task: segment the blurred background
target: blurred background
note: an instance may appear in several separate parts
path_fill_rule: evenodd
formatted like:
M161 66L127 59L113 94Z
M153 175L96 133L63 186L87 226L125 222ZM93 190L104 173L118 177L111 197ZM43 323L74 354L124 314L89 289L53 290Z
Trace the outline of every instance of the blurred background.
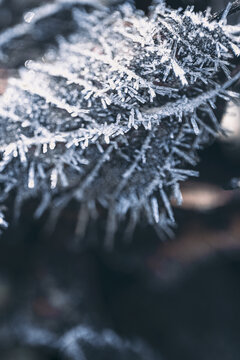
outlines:
M75 209L74 204L65 212L54 234L48 236L42 231L44 219L37 223L32 223L31 217L34 201L25 205L19 222L0 239L0 360L20 360L59 359L66 358L48 344L47 333L60 336L79 324L93 328L100 332L104 328L111 328L122 338L140 338L159 354L156 358L170 360L239 360L240 356L240 156L240 106L238 102L228 104L224 111L218 110L222 124L230 133L228 138L221 137L213 144L199 154L201 161L198 166L200 177L182 184L183 206L175 209L177 226L174 238L161 243L152 229L138 226L131 244L116 240L116 248L110 253L106 253L94 238L102 235L101 223L98 227L98 234L90 230L87 245L81 247L75 241L71 232ZM4 92L7 85L7 77L28 59L39 55L51 36L45 37L45 32L39 38L17 45L12 53L10 71L3 62L0 71L0 93ZM17 24L29 10L48 1L32 0L0 0L0 31ZM194 4L197 10L203 10L210 6L216 11L222 10L228 2L224 0L167 0L168 4L176 8ZM87 359L138 359L137 355L126 354L121 358L119 349L113 355L106 351L104 344L94 353L94 344L86 349ZM53 33L57 28L72 31L67 18L64 14L53 25L45 24ZM136 0L136 6L146 11L151 1ZM231 23L239 23L240 16L235 15L230 18ZM117 1L105 0L109 7ZM35 336L29 336L39 329Z

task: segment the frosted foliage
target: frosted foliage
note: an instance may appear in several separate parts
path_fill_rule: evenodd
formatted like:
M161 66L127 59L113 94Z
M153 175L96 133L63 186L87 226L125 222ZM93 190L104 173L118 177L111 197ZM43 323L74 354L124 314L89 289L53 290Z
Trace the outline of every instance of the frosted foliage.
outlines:
M68 331L61 336L58 334L37 326L30 322L19 324L19 320L13 320L10 326L2 326L0 329L0 335L5 342L9 343L9 339L15 343L21 343L22 345L29 346L33 349L49 349L53 351L63 359L76 360L87 360L96 354L99 359L109 358L118 359L136 359L143 360L147 359L152 360L161 360L160 355L151 350L150 347L141 340L137 338L130 340L132 341L120 337L113 331L107 328L97 332L89 326L84 325L80 325L68 330Z
M128 218L126 231L130 233L141 215L161 233L170 234L174 219L171 201L174 197L181 204L181 193L179 189L179 182L198 174L191 169L197 162L196 151L221 131L215 113L215 105L217 98L229 99L238 95L229 89L239 79L240 74L233 71L233 61L239 54L239 26L228 26L225 17L219 21L211 21L211 13L195 13L191 7L184 11L171 10L161 3L151 8L149 18L126 3L111 13L103 8L87 13L83 8L72 6L72 14L79 28L68 39L58 38L58 49L49 51L40 61L28 61L20 72L20 77L10 78L8 88L0 100L1 200L3 204L12 190L16 190L18 204L29 197L41 197L35 216L39 217L47 208L51 208L55 216L74 198L80 203L78 233L82 234L89 218L97 216L99 207L109 210L106 225L107 242L112 239L120 220ZM22 31L32 31L33 25L20 25L26 27ZM44 10L35 10L36 17L44 15ZM0 44L4 42L5 32L0 37ZM15 37L9 29L7 38ZM61 6L62 1L56 1L56 7Z

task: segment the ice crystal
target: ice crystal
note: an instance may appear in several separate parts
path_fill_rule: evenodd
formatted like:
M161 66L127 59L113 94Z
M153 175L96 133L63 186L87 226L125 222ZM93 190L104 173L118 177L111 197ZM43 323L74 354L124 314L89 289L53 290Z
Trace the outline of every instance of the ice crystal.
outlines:
M128 4L120 5L113 13L102 7L88 13L79 4L84 1L61 1L45 5L26 15L24 23L0 34L0 48L3 55L12 40L23 34L34 31L34 25L39 20L71 4L72 15L78 27L69 38L59 37L57 50L49 50L40 61L27 61L19 76L10 78L7 90L0 100L0 134L2 203L16 189L18 201L34 196L42 198L35 215L39 217L48 207L56 214L74 198L81 204L77 232L82 235L89 217L96 217L99 207L107 208L108 214L106 225L106 240L110 242L120 221L126 217L129 222L125 232L131 232L139 218L143 216L161 232L170 234L174 219L171 200L174 196L179 204L182 200L178 183L197 173L191 169L197 162L196 151L221 131L215 112L217 98L228 99L238 95L229 89L240 77L240 72L235 73L233 64L239 54L239 26L229 26L226 20L229 6L219 21L213 20L209 11L202 13L195 13L193 8L188 8L184 11L170 9L161 2L152 7L148 17Z

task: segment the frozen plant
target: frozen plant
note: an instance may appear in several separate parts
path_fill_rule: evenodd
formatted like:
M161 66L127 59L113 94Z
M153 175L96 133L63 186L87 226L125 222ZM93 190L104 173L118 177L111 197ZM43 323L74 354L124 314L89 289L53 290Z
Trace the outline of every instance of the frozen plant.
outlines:
M85 325L79 325L67 331L61 336L60 335L28 322L24 325L15 319L8 326L4 325L0 328L0 344L8 345L12 343L38 350L50 350L62 360L87 360L96 356L100 359L118 358L143 360L147 359L152 360L161 360L162 358L141 340L137 338L129 340L120 337L112 330L107 328L100 331L96 331L90 327Z
M216 102L218 98L227 100L240 96L231 89L240 77L240 72L236 70L237 58L240 54L240 26L227 25L227 16L231 8L231 3L216 21L208 9L205 13L195 13L191 6L185 10L172 10L162 2L158 2L147 17L128 3L119 6L113 13L103 7L87 13L83 7L72 6L72 14L78 28L69 38L58 38L58 48L47 52L40 61L27 61L19 76L10 78L7 90L0 99L1 203L5 203L11 192L16 192L16 211L26 198L35 197L42 199L34 215L39 218L49 207L55 218L72 199L77 200L80 209L76 229L77 235L82 236L90 218L97 218L100 208L107 209L106 230L106 244L110 246L120 221L127 219L126 234L131 233L140 217L144 217L161 234L171 235L171 227L175 224L171 202L174 197L179 205L182 201L179 182L198 173L191 168L197 164L196 152L206 143L218 135L221 130L216 114ZM21 33L33 32L37 19L49 16L47 8L54 12L66 5L67 1L57 1L48 8L42 6L34 11L31 19L15 28L0 35L0 48L3 54L9 43ZM68 5L82 2L69 1Z

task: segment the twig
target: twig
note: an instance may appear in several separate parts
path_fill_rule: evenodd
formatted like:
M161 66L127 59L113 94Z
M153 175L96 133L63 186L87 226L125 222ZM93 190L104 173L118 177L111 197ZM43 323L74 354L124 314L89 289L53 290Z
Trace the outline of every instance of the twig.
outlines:
M230 3L230 8L228 12L227 17L236 13L239 11L240 11L240 0L235 0L231 5ZM226 9L219 11L212 15L211 21L217 20L221 20L221 19L224 14L226 10Z

